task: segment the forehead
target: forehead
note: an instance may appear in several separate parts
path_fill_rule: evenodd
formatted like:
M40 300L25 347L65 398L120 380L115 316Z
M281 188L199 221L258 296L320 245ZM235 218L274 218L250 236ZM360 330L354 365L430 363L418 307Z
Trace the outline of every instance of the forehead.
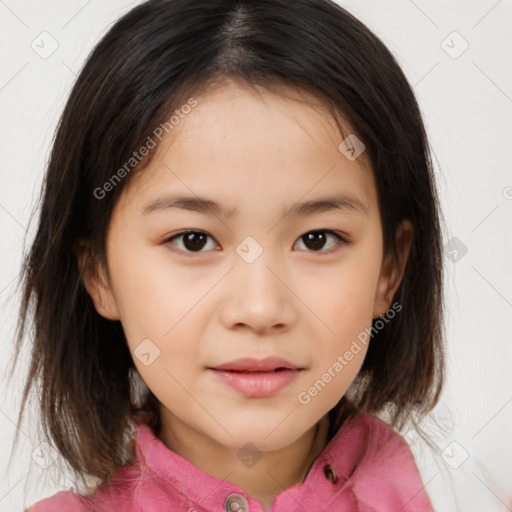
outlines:
M225 81L201 94L194 95L197 104L188 114L180 116L179 122L163 137L149 166L133 177L124 196L141 204L165 189L204 196L225 197L225 204L237 210L233 202L257 203L264 199L270 205L273 199L290 201L309 198L317 194L348 192L358 196L369 210L375 207L377 199L371 167L364 151L356 160L351 161L338 149L343 137L332 115L318 98L304 91L283 86L271 89L255 88L232 81ZM341 120L345 137L352 132L347 123Z

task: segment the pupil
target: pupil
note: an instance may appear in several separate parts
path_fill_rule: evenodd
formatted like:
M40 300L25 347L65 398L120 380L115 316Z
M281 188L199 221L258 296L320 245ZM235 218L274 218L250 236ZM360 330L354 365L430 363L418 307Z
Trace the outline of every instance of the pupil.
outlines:
M184 243L185 247L189 250L196 250L196 249L200 250L205 244L205 238L204 234L200 233L193 232L184 235L185 238Z
M321 249L325 243L325 235L321 232L312 232L306 235L305 234L306 239L305 244L308 248L315 249Z

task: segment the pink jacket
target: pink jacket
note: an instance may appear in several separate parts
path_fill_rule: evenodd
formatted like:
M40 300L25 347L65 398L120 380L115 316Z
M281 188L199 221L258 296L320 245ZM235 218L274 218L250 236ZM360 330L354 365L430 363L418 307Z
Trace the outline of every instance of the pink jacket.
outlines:
M271 512L321 512L432 512L432 506L426 493L410 450L404 439L378 418L370 416L360 416L341 428L316 460L304 481L280 492L272 503ZM27 512L266 512L260 502L252 498L237 485L214 477L202 471L186 459L172 451L156 437L146 424L136 423L138 460L132 465L121 469L119 483L97 492L94 498L88 499L76 494L72 490L60 492L33 505Z

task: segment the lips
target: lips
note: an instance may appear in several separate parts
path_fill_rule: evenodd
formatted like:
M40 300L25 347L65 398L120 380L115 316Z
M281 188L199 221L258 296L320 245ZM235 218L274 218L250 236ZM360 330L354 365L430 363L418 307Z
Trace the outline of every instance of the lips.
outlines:
M262 359L244 358L208 368L216 382L219 382L247 398L254 399L270 398L276 395L282 390L293 383L300 373L300 372L306 368L300 367L281 358L272 356Z
M209 369L234 372L239 373L248 373L252 372L267 373L273 373L288 370L300 370L304 369L284 359L275 356L271 356L263 359L247 358L243 358L235 360L213 367L209 367Z

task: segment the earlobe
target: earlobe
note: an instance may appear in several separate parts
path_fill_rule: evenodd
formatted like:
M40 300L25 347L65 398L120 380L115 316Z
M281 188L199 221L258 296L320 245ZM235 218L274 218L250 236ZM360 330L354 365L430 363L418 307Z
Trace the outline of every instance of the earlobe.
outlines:
M373 318L377 318L385 313L391 306L391 302L402 280L412 244L414 233L414 229L412 224L409 220L404 219L397 228L395 236L397 252L399 257L399 261L395 261L392 255L388 255L384 260L382 265L374 303Z
M96 310L103 317L110 320L119 320L120 318L116 302L110 286L108 285L106 276L103 267L91 251L89 243L84 241L78 241L73 247L79 269L82 282L92 300Z

